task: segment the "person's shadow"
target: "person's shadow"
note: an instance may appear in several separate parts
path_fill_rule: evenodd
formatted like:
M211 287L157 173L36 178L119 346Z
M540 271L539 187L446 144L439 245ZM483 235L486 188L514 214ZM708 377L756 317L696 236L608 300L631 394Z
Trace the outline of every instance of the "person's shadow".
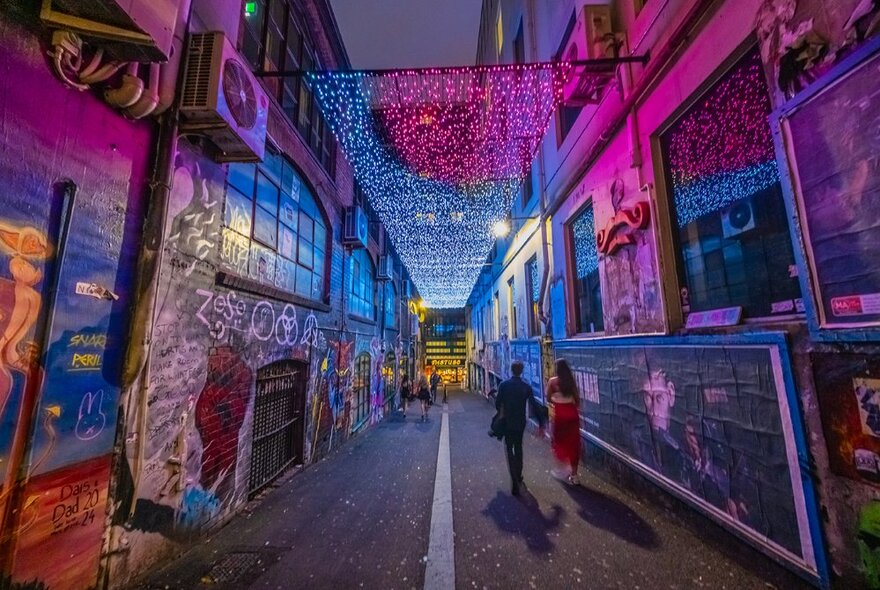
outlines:
M548 535L550 531L559 527L563 510L561 506L554 505L550 516L545 515L537 501L527 490L523 488L522 495L518 498L505 494L499 491L482 512L493 520L499 529L508 533L523 537L530 551L541 554L549 553L555 547Z
M597 490L584 486L573 486L565 485L565 490L578 505L578 515L584 520L595 527L605 530L628 542L643 548L650 549L660 546L659 539L651 525L624 503Z

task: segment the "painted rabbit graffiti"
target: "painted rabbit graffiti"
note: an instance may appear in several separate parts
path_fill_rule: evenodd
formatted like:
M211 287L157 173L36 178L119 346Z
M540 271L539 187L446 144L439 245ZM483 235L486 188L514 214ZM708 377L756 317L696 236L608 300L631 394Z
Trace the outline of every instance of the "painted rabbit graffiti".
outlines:
M106 424L106 416L102 410L102 406L104 398L104 391L99 389L96 393L86 392L82 398L79 408L78 418L75 429L75 434L78 439L82 441L92 440L101 434Z

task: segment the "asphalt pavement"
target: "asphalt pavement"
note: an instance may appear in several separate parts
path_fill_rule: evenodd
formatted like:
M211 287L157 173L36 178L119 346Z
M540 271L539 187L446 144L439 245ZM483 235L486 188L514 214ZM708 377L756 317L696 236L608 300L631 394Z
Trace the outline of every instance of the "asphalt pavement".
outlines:
M608 483L601 474L582 469L580 486L573 487L556 480L550 475L551 457L548 442L527 435L524 446L526 488L518 498L511 495L502 443L486 435L493 408L481 397L451 389L447 406L433 406L427 423L421 423L413 407L406 418L396 412L323 460L285 480L224 527L198 543L139 587L147 589L402 589L439 588L454 578L456 589L567 588L685 589L696 588L729 589L808 588L799 579L712 525L697 530L666 511ZM448 431L448 461L444 460L441 431L445 411ZM447 496L451 474L451 503Z

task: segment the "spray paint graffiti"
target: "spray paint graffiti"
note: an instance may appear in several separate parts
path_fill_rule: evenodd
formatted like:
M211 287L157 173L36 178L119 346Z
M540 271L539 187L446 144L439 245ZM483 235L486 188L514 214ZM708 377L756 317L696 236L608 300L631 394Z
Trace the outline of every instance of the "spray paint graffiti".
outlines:
M203 487L208 489L230 472L234 473L238 452L238 443L241 429L251 397L253 374L249 367L228 346L211 351L208 358L206 383L198 398L195 411L195 425L203 441L202 465L200 481Z
M2 417L12 389L13 379L10 370L26 373L33 360L28 351L32 350L32 346L24 342L25 338L32 337L31 331L37 319L41 304L41 296L35 288L43 278L42 270L34 266L30 261L45 261L51 254L52 250L45 235L32 227L17 227L0 221L0 250L11 254L9 269L12 279L12 296L10 301L7 293L4 301L0 300L0 327L2 331L0 338L0 417ZM0 289L8 283L7 279L0 279Z
M106 416L102 409L102 405L104 401L104 391L99 389L96 393L86 392L83 396L79 407L78 418L75 428L75 434L78 439L82 441L92 440L100 435L106 424Z
M192 165L192 172L178 160L174 178L174 191L178 193L175 198L188 200L189 204L174 220L168 244L180 252L192 256L193 261L184 267L184 276L190 276L195 269L197 262L205 260L217 245L218 234L216 223L218 199L210 194L208 182L203 176L197 162Z

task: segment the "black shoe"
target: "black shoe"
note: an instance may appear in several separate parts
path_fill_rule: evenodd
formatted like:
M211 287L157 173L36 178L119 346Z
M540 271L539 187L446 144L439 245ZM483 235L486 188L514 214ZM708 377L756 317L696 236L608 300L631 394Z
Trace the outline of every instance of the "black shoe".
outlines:
M520 490L519 485L513 485L511 490L511 494L514 496L519 496L520 494Z

